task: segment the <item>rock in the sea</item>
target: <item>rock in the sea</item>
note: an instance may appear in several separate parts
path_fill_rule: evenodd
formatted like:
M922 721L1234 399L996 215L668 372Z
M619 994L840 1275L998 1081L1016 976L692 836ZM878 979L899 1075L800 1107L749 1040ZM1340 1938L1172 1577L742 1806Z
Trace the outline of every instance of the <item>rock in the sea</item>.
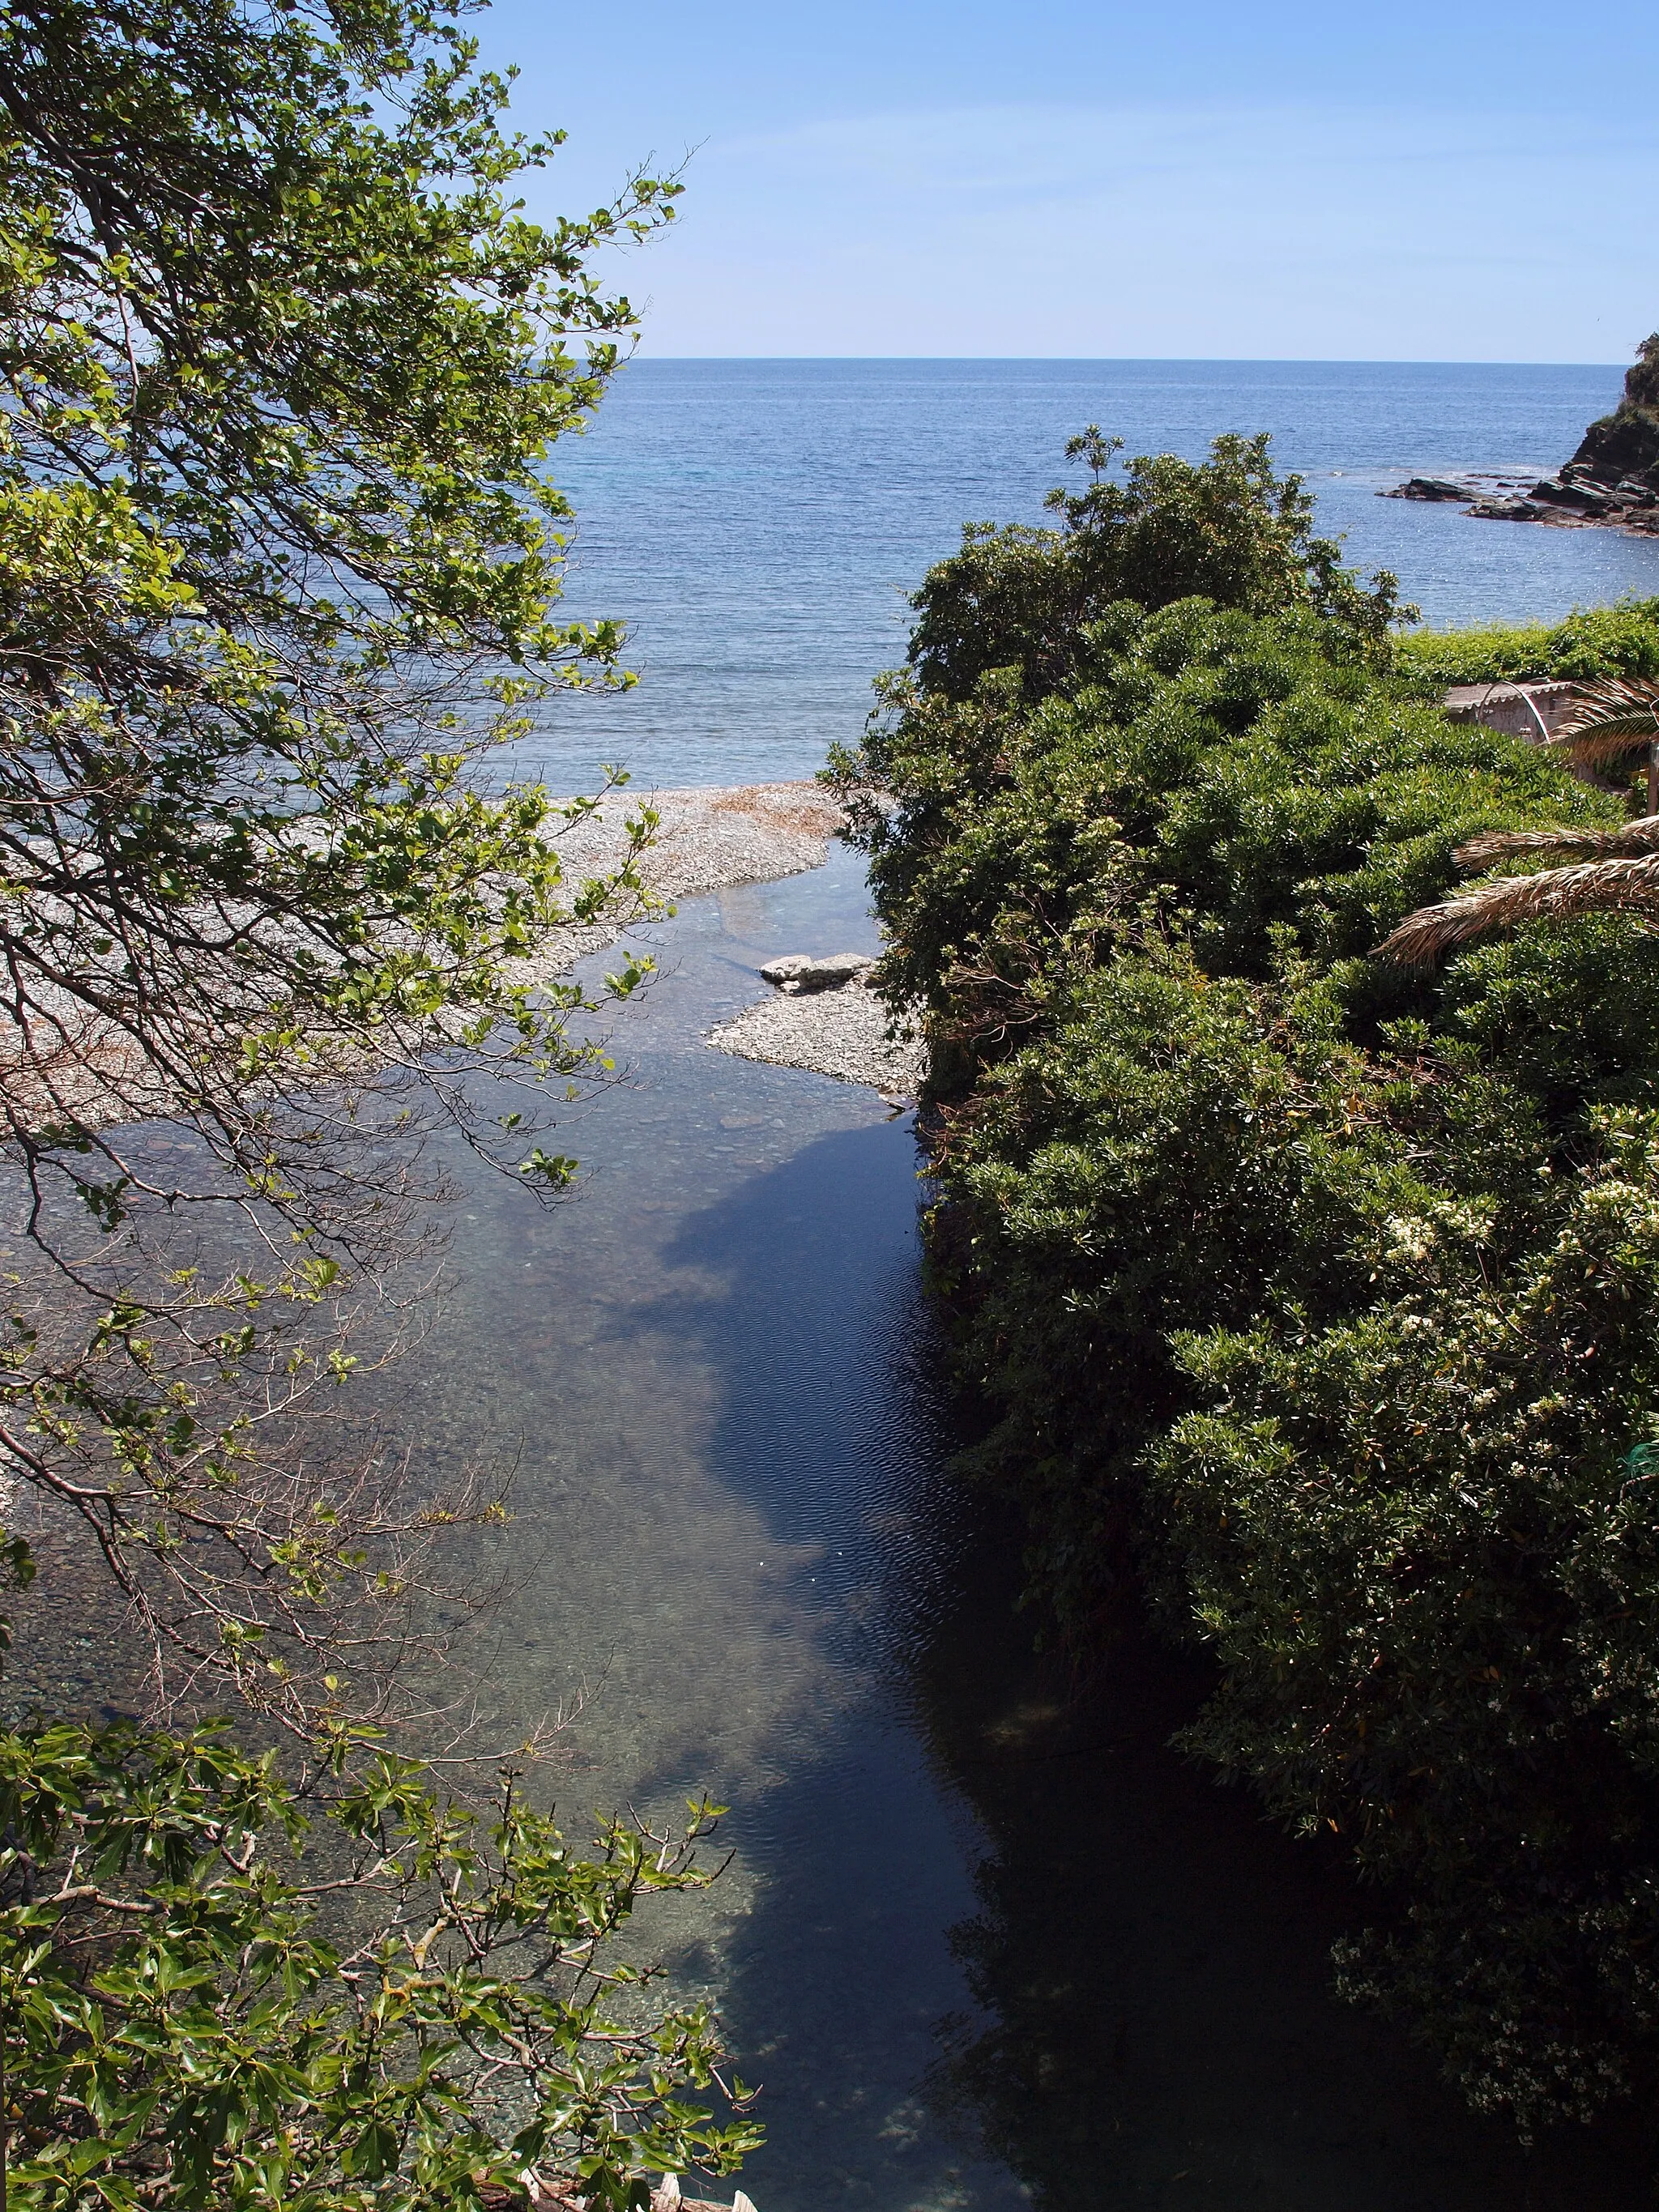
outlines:
M1602 519L1616 503L1610 490L1590 481L1581 480L1572 464L1569 464L1556 478L1545 478L1533 487L1530 495L1534 501L1567 509L1594 519Z
M1481 519L1509 520L1522 521L1563 521L1569 519L1564 515L1552 512L1528 498L1484 499L1474 502L1468 510L1470 515Z
M790 994L836 989L860 976L874 964L874 957L854 952L819 957L802 955L784 956L762 965L759 973L763 980Z
M1428 501L1465 501L1471 497L1471 487L1467 483L1440 477L1413 477L1401 484L1392 488L1383 495L1389 497Z
M1382 492L1382 496L1436 502L1468 502L1466 512L1474 517L1552 525L1559 527L1616 526L1643 534L1659 535L1659 332L1644 340L1626 379L1624 395L1613 413L1590 425L1574 456L1553 474L1534 483L1480 471L1442 477L1416 476Z

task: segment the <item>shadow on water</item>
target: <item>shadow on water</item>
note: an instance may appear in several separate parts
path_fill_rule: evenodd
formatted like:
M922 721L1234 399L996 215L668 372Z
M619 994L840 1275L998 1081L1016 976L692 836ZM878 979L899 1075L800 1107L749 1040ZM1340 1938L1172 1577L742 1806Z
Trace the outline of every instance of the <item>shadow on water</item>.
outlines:
M1438 2212L1650 2205L1649 2129L1628 2112L1597 2131L1565 2130L1523 2157L1502 2124L1471 2115L1395 2029L1336 2002L1330 1994L1329 1945L1365 1908L1337 1864L1264 1824L1246 1793L1221 1788L1168 1747L1205 1692L1202 1671L1146 1643L1132 1643L1085 1695L1040 1659L999 1599L1009 1585L1004 1562L979 1552L969 1561L957 1605L916 1655L917 1710L939 1771L975 1809L985 1842L974 1878L980 1906L951 1936L979 2008L977 2017L945 2024L928 2095L942 2122L954 2118L1023 2176L1039 2205L1065 2204L1086 2175L1097 2200L1126 2206L1420 2208Z
M1204 1693L1200 1670L1146 1644L1133 1644L1084 1692L1032 1650L1029 1625L1015 1613L1018 1536L988 1500L963 1494L946 1469L950 1421L914 1268L914 1156L905 1127L839 1130L682 1221L665 1258L702 1286L694 1297L667 1287L634 1323L695 1344L720 1375L709 1471L756 1508L800 1560L796 1595L836 1661L836 1681L762 1802L739 1808L738 1833L757 1875L752 1909L722 1959L723 2009L747 2076L764 2079L770 2142L744 2183L768 2212L837 2200L879 2205L1100 2205L1439 2212L1620 2212L1654 2202L1635 2115L1553 2137L1525 2158L1500 2124L1469 2114L1394 2027L1339 2005L1329 1995L1328 1944L1364 1907L1336 1866L1268 1828L1243 1794L1221 1789L1167 1747Z

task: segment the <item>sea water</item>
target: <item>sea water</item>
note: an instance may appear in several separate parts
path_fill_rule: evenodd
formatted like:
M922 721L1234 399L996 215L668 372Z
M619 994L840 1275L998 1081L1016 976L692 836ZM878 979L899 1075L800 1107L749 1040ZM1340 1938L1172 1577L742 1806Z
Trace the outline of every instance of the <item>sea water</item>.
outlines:
M1501 2124L1469 2114L1399 2030L1334 2002L1328 1946L1369 1909L1335 1856L1291 1842L1169 1746L1205 1692L1202 1667L1132 1645L1085 1686L1034 1645L1018 1598L1018 1529L952 1470L957 1417L920 1279L915 1132L867 1090L711 1052L703 1033L757 996L769 956L876 947L858 863L844 852L808 875L690 902L654 936L662 975L613 1028L623 1080L563 1121L557 1143L584 1163L578 1194L548 1212L466 1159L442 1325L396 1388L418 1455L515 1462L514 1519L500 1550L510 1584L475 1648L487 1741L562 1714L560 1764L541 1778L575 1830L625 1807L660 1822L704 1789L732 1806L720 1839L735 1856L713 1891L654 1909L637 1939L679 1994L712 1996L770 2133L744 2184L764 2212L1194 2207L1194 2212L1624 2212L1650 2202L1644 2158L1623 2123L1519 2153ZM596 431L561 463L581 511L572 606L629 620L643 683L623 700L562 704L536 742L549 780L572 789L606 757L664 786L800 775L860 726L871 675L902 654L907 593L967 518L1038 520L1066 436L1086 422L1195 455L1216 430L1270 428L1360 567L1391 566L1435 621L1540 614L1659 585L1659 543L1481 523L1373 495L1413 469L1556 464L1619 388L1614 371L1072 363L642 363L622 378Z
M1136 453L1172 451L1197 460L1218 433L1271 431L1278 465L1305 473L1323 532L1343 538L1352 566L1392 570L1431 624L1559 616L1632 591L1659 595L1659 538L1472 520L1455 508L1377 497L1409 474L1454 468L1553 470L1572 453L1587 422L1617 403L1618 368L1395 364L897 361L659 361L644 357L623 369L586 435L556 448L551 472L576 509L567 603L572 614L624 619L640 686L621 698L558 701L524 753L560 790L585 787L603 761L621 761L647 784L726 783L811 775L832 741L856 737L870 704L870 678L902 659L912 593L929 564L954 550L965 520L1042 523L1047 489L1085 480L1063 453L1067 439L1092 422Z

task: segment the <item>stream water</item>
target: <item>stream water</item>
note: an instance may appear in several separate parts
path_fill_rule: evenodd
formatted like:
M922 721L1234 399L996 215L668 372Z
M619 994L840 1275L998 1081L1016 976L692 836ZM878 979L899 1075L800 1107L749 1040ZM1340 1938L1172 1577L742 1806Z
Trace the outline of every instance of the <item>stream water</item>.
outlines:
M743 2182L763 2212L1071 2205L1320 2212L1563 2212L1650 2203L1642 2160L1601 2133L1522 2159L1501 2128L1467 2114L1395 2032L1332 2001L1327 1947L1362 1908L1334 1865L1265 1827L1255 1810L1166 1748L1204 1688L1192 1668L1134 1647L1084 1691L1032 1651L1030 1623L1014 1612L1018 1534L950 1474L951 1416L917 1274L915 1131L865 1090L709 1051L701 1032L761 990L753 971L770 954L873 945L859 870L842 854L806 876L690 902L663 933L664 975L614 1032L630 1077L563 1132L586 1169L580 1195L547 1214L500 1182L478 1183L464 1203L440 1362L404 1379L411 1432L443 1454L481 1444L519 1453L512 1594L492 1620L483 1672L501 1718L515 1728L577 1704L556 1790L571 1826L626 1803L660 1818L703 1787L730 1805L731 1868L705 1897L661 1903L645 1931L683 1990L714 1992L771 2134Z

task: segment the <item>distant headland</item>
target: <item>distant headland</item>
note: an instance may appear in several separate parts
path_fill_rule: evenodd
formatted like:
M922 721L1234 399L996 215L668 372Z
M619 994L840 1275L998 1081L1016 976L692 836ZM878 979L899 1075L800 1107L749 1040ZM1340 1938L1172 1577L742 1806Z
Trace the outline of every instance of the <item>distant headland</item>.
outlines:
M1644 340L1626 377L1624 393L1614 412L1590 424L1573 456L1554 474L1527 485L1512 476L1460 471L1437 477L1414 477L1381 495L1430 501L1468 502L1466 511L1475 517L1571 526L1614 526L1644 534L1659 534L1659 332Z

